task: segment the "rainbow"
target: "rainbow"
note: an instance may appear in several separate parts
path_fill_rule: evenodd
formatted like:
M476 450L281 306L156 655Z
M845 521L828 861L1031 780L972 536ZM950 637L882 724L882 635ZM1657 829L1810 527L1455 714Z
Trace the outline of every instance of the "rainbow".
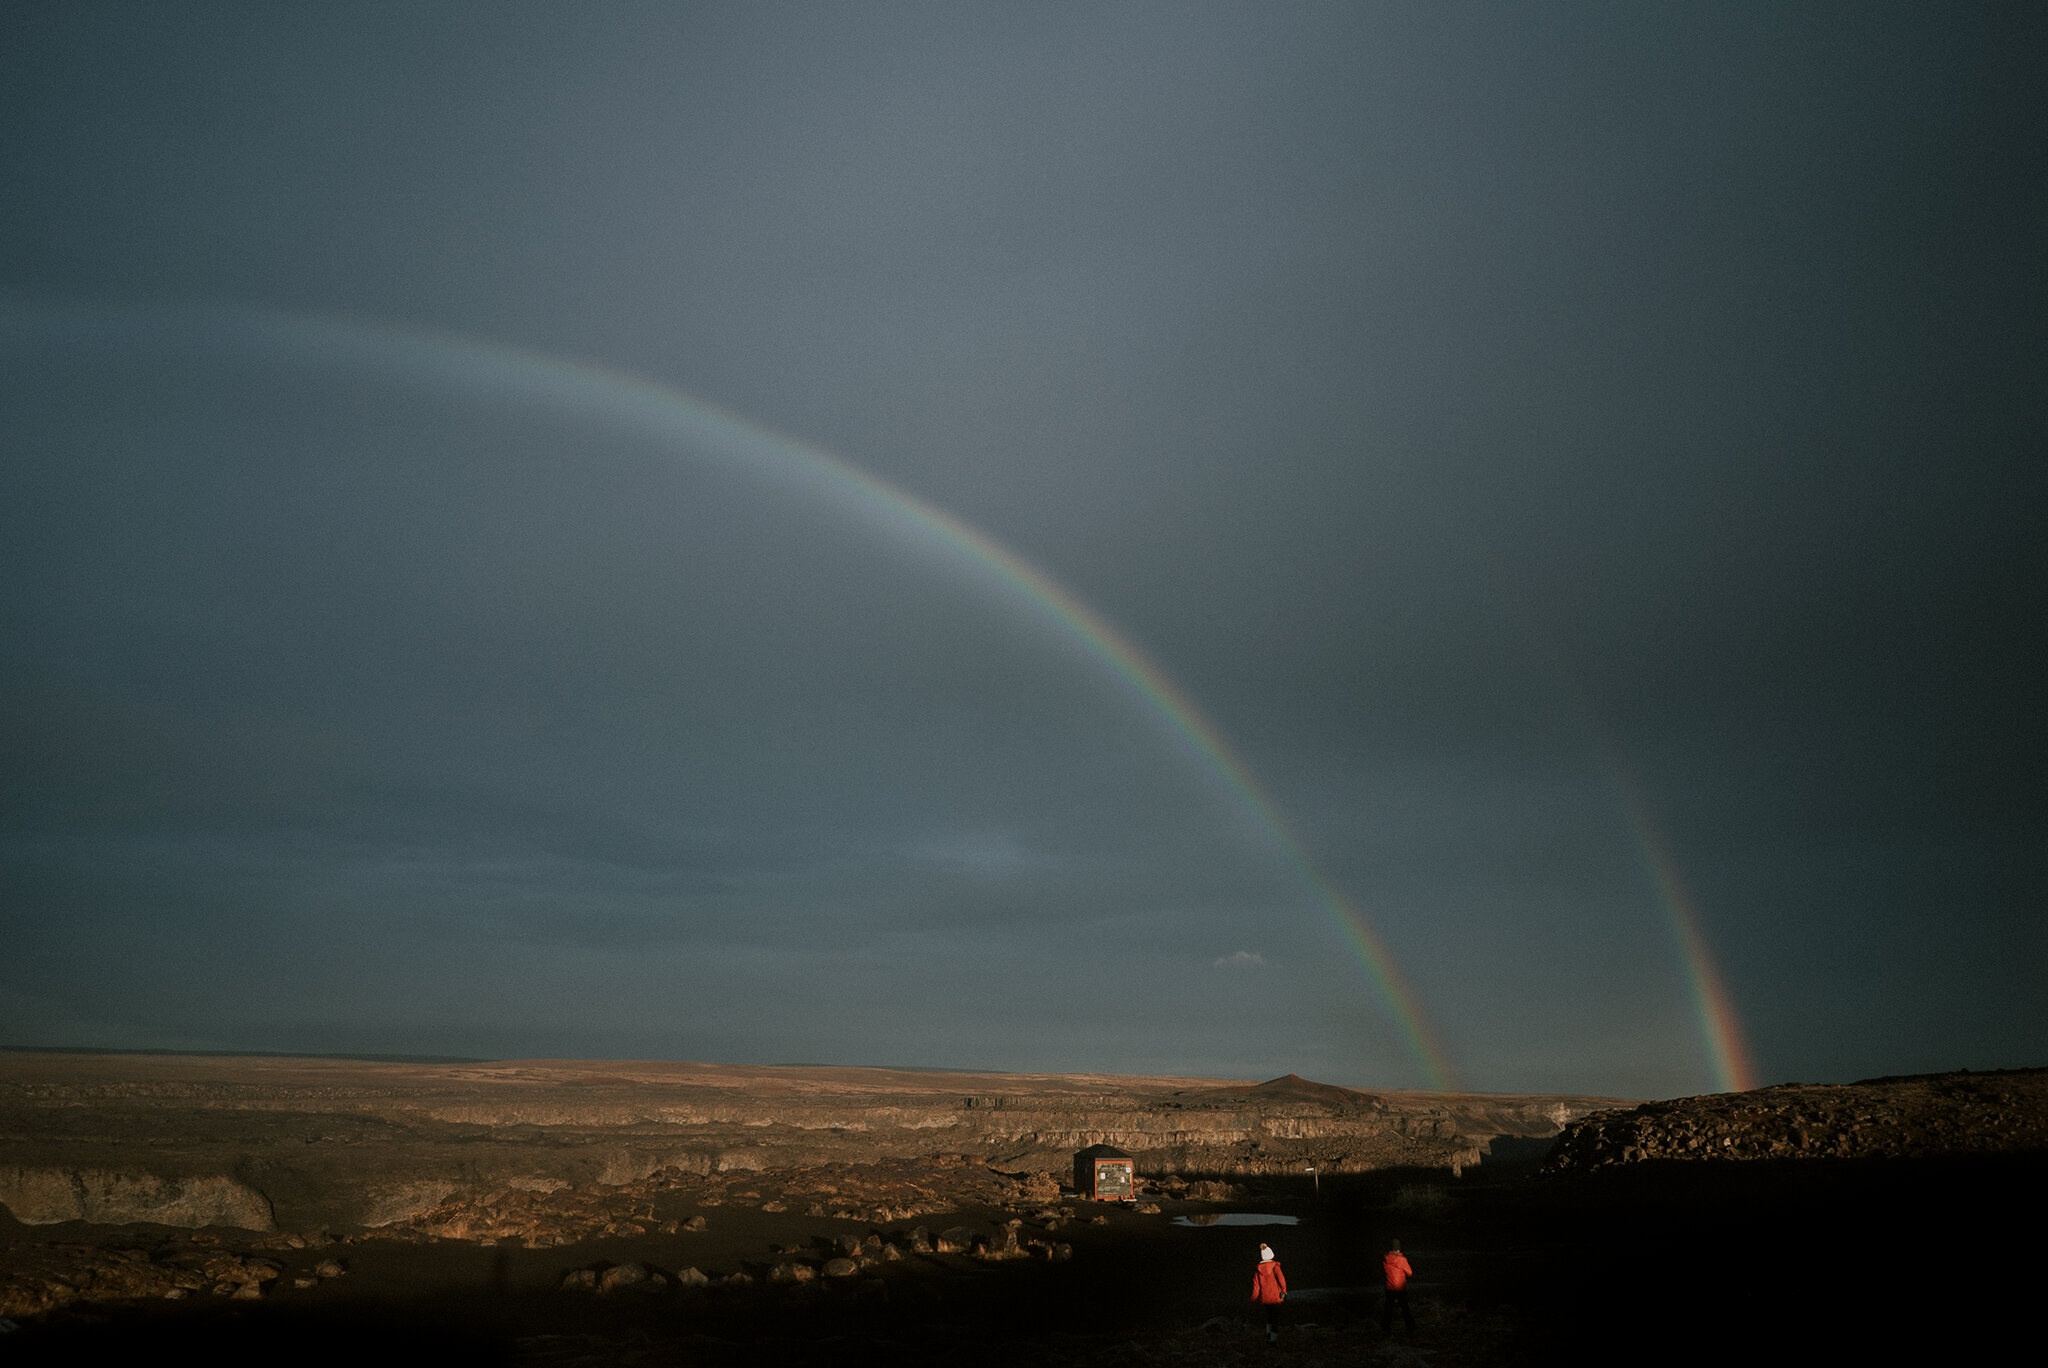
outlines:
M650 379L455 334L255 310L27 309L0 304L0 339L12 346L127 344L139 339L286 354L408 381L424 376L476 395L500 397L588 418L732 461L854 511L888 533L966 566L1106 669L1220 786L1237 812L1282 859L1357 959L1387 1018L1429 1086L1444 1091L1455 1086L1449 1062L1390 952L1370 923L1319 868L1270 796L1199 708L1124 634L1031 563L959 518L819 448L777 433Z
M1559 693L1568 701L1600 755L1603 774L1616 795L1640 857L1658 893L1666 923L1679 950L1701 1040L1706 1051L1712 1081L1719 1092L1748 1091L1758 1086L1756 1071L1745 1044L1737 1012L1704 936L1698 911L1669 844L1590 695L1558 646L1539 630L1536 615L1518 598L1510 576L1496 572L1492 578L1493 589L1543 664Z
M1659 891L1669 925L1683 956L1699 1029L1708 1052L1713 1077L1719 1092L1750 1091L1758 1086L1757 1074L1748 1052L1734 1007L1702 932L1698 912L1673 855L1638 785L1610 747L1605 746L1607 775L1619 797L1645 865Z

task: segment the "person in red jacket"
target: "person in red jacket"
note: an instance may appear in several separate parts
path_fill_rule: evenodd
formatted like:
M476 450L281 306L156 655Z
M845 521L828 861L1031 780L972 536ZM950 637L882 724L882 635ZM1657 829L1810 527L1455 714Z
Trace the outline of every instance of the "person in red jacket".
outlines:
M1286 1298L1287 1286L1283 1270L1270 1247L1262 1242L1260 1247L1260 1261L1256 1267L1252 1286L1251 1301L1264 1307L1267 1334L1269 1343L1276 1341L1280 1303Z
M1383 1333L1391 1333L1394 1306L1399 1305L1407 1332L1412 1337L1416 1332L1416 1325L1409 1303L1407 1285L1413 1274L1413 1268L1401 1251L1400 1240L1394 1239L1383 1259L1385 1290L1382 1315Z

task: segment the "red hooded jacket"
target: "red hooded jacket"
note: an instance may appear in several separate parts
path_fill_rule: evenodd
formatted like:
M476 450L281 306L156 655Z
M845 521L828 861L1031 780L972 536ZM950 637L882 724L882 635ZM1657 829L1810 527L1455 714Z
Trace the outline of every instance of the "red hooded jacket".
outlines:
M1287 1288L1285 1278L1278 1259L1262 1261L1256 1268L1251 1297L1254 1302L1265 1304L1276 1304L1284 1300Z
M1386 1253L1383 1261L1385 1285L1389 1291L1398 1291L1404 1288L1406 1283L1413 1273L1412 1268L1403 1254L1397 1250Z

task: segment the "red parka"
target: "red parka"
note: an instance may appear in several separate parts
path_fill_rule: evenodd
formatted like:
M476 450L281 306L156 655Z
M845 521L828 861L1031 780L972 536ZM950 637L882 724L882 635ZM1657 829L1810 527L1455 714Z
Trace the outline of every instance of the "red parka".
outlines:
M1401 1291L1414 1272L1403 1254L1397 1250L1388 1252L1385 1256L1383 1262L1385 1285L1389 1291Z
M1285 1277L1278 1259L1262 1261L1256 1268L1252 1290L1251 1301L1263 1304L1276 1304L1284 1300L1287 1288Z

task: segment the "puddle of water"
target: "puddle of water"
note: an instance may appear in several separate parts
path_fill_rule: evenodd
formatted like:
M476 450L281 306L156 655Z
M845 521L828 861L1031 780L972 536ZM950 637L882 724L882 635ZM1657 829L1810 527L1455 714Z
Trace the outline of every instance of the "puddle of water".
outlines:
M1173 1217L1174 1224L1185 1226L1213 1226L1218 1225L1233 1226L1298 1225L1298 1218L1290 1215L1248 1212L1206 1213Z

